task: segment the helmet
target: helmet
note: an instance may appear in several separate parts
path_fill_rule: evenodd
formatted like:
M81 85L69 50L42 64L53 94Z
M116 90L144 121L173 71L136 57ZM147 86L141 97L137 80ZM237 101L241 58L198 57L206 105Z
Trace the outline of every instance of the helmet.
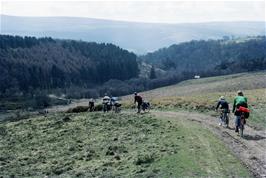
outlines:
M237 93L239 95L243 95L243 92L240 90L238 90Z
M222 96L221 95L220 100L225 100L225 98L226 97Z

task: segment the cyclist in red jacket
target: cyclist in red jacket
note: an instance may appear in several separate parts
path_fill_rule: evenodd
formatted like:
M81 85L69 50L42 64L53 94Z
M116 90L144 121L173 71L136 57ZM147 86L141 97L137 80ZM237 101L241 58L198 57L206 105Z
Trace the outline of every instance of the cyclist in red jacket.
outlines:
M142 97L136 92L134 94L134 103L135 105L137 101L138 106L137 104L138 112L136 113L140 113L141 109L141 108L143 101Z

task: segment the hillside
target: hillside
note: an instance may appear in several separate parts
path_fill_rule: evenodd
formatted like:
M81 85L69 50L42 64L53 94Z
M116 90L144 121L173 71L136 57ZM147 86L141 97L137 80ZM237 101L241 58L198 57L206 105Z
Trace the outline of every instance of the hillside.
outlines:
M222 22L200 23L167 24L146 23L129 22L95 19L71 17L21 17L1 15L1 34L5 34L27 36L33 36L40 37L49 36L55 38L80 40L89 41L89 42L94 41L100 43L112 43L130 51L132 51L138 54L144 54L158 49L170 45L193 40L221 39L225 36L234 37L265 35L265 22Z
M211 115L217 115L214 113L214 109L218 100L220 96L225 96L230 103L230 107L232 108L233 100L238 90L242 90L247 97L248 98L249 106L252 111L248 124L256 128L261 129L265 129L266 115L266 93L266 85L265 81L266 77L266 71L262 72L245 73L215 77L188 80L175 85L165 87L152 90L146 92L142 92L141 95L147 100L151 102L153 107L158 109L175 110L188 110L200 112L210 112ZM127 96L123 98L126 107L127 106L132 104L127 101L132 101L132 96Z
M207 73L220 74L227 74L255 70L261 70L266 69L266 58L265 60L266 52L266 42L265 37L261 36L262 37L242 39L242 41L238 40L218 40L198 41L194 41L178 44L174 44L167 48L163 48L156 51L140 57L143 60L165 70L173 70L179 73L185 72L200 73L203 75Z
M57 40L50 38L23 37L15 36L0 35L0 69L1 73L0 80L0 93L10 93L23 92L30 93L36 90L45 90L61 88L68 88L73 87L88 88L94 86L100 85L111 79L125 80L139 76L138 75L138 65L136 59L136 55L111 44L107 44L103 43L99 44L91 42L64 40Z
M47 117L39 116L20 121L0 123L0 176L8 177L12 176L19 177L44 177L42 176L61 177L174 177L178 176L191 177L225 177L229 176L242 177L250 177L251 175L248 171L240 162L214 134L197 123L194 123L181 117L179 121L170 120L166 117L156 117L152 115L138 115L131 113L116 114L88 113L69 114L59 113L49 114Z

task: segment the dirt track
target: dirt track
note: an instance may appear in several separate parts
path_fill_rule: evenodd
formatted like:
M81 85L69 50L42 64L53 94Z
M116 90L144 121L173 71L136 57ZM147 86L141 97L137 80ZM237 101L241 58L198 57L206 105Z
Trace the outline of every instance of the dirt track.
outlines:
M234 131L234 125L232 117L230 123L230 127L226 128L219 126L216 118L197 113L185 112L170 112L158 111L154 111L151 113L158 117L167 117L173 119L186 119L197 122L201 124L205 127L209 129L223 141L228 147L247 167L252 173L256 177L260 177L266 178L266 131L259 131L255 130L250 127L246 126L244 133L244 138L240 138Z

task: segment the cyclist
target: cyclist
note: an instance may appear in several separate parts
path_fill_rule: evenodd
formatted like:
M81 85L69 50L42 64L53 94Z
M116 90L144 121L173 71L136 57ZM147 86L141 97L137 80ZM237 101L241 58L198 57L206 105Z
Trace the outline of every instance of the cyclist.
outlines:
M221 114L219 120L219 125L221 126L223 122L228 128L228 113L230 112L229 109L229 105L224 96L221 96L217 104L216 109L217 111L220 106L221 112Z
M115 113L119 113L121 109L122 104L118 101L118 99L114 101L114 109Z
M143 101L142 97L136 92L134 94L134 104L136 104L137 102L138 106L137 104L138 112L136 113L140 113L141 112L141 108Z
M95 103L94 99L92 97L89 101L89 111L92 112L94 111L95 107L94 103Z
M102 101L103 105L103 110L104 112L108 112L110 110L109 106L110 108L110 101L111 99L106 93L105 96L104 96Z
M237 93L237 95L234 100L233 109L233 111L236 117L235 122L235 132L239 132L239 128L241 120L241 112L238 111L238 109L241 105L243 107L248 108L247 102L247 98L246 98L241 90L240 89Z

